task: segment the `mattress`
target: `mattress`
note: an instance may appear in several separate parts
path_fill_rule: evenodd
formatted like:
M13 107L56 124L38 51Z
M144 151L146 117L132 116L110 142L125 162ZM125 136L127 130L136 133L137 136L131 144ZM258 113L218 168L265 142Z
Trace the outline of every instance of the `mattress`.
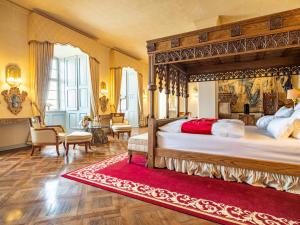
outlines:
M184 151L195 152L219 155L230 156L260 160L297 164L300 166L300 140L292 138L278 140L269 135L266 130L261 130L254 126L245 126L245 136L241 138L236 138L222 137L211 135L192 134L180 133L174 133L158 131L157 134L157 145L161 148L174 149Z

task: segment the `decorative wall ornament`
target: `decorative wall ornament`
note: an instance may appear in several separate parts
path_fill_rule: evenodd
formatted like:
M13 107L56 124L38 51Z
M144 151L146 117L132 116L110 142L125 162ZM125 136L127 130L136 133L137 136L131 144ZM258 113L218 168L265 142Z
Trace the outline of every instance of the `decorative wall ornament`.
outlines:
M150 52L156 51L156 44L154 43L148 43L147 46L147 51Z
M241 32L241 26L237 24L232 26L230 31L231 35L231 37L241 36L239 35L243 34Z
M300 45L300 30L294 30L294 31L274 33L275 34L262 35L254 37L246 38L242 38L234 40L230 40L222 42L217 42L204 45L189 47L175 50L171 50L163 52L159 52L155 54L155 65L186 61L187 60L194 60L211 57L218 56L226 56L227 54L231 54L244 53L256 51L264 49L276 49L284 47L295 47L295 45Z
M180 39L179 38L175 38L171 40L171 48L179 47L180 45Z
M17 115L22 109L22 104L24 101L27 95L28 94L24 91L23 90L21 94L20 91L18 87L13 87L9 90L5 90L1 93L4 97L4 98L8 105L7 107L13 114Z
M254 69L240 70L223 72L209 73L189 74L189 82L203 82L208 81L229 80L235 79L256 78L262 77L283 76L296 75L300 75L300 66L296 65L291 65L293 66L282 66L267 68Z
M269 21L269 26L270 30L272 30L279 29L283 27L283 21L281 16L277 16L275 17L271 17Z
M107 109L109 100L105 95L99 98L100 108L103 113L107 111Z
M201 33L198 37L199 43L200 43L208 41L208 32L205 32Z

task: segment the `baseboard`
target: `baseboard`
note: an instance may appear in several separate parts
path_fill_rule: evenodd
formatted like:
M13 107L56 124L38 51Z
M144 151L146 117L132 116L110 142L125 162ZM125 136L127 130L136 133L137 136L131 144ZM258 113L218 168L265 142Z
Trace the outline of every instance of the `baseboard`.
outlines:
M8 146L0 147L0 151L14 150L19 149L27 149L28 147L28 150L31 146L32 145L24 144L19 144L17 145L12 145Z

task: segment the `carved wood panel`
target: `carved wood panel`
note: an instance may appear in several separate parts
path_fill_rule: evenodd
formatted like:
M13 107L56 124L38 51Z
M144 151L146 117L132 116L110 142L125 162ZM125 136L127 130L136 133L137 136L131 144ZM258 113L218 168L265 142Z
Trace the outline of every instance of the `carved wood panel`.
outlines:
M296 65L291 65L293 66L281 66L269 68L249 69L245 70L241 70L222 72L211 73L207 73L189 74L189 82L202 82L208 81L227 80L234 79L255 78L261 77L282 76L286 76L290 74L295 75L300 75L300 66Z
M296 45L300 45L300 30L294 30L294 31L274 33L274 34L263 35L252 37L247 38L243 38L221 42L217 42L204 45L196 46L174 50L162 52L155 53L155 64L164 64L184 61L189 60L193 60L210 57L217 56L225 56L229 54L241 53L245 53L264 49L267 50L280 48L285 47L292 47Z

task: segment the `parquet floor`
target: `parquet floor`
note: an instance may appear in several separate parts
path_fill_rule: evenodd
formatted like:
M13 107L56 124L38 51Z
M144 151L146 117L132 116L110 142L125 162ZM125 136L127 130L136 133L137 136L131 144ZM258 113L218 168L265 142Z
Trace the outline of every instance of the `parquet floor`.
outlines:
M118 140L110 138L110 143L96 147L94 147L93 151L86 154L82 146L74 150L70 150L68 159L64 157L64 151L62 145L60 149L61 156L57 157L54 147L49 147L45 148L40 152L36 151L35 155L30 157L30 150L7 151L0 153L0 224L25 224L48 225L53 224L76 225L163 225L169 224L174 225L185 224L185 225L208 224L213 224L213 223L160 207L104 190L79 183L63 178L60 175L66 172L107 158L125 151L127 147L127 143L126 138L122 140ZM133 134L144 132L136 128Z

